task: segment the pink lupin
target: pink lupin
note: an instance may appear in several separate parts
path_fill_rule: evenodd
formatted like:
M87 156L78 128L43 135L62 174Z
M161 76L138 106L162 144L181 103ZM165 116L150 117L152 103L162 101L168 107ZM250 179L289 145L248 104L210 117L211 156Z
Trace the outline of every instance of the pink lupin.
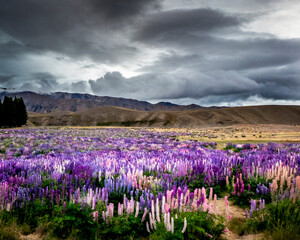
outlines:
M213 192L213 188L211 186L210 188L209 201L212 201Z

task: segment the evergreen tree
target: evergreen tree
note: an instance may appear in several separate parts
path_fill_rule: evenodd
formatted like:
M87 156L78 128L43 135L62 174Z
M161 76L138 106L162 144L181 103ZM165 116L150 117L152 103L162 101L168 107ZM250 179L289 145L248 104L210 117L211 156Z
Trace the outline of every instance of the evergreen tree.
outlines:
M9 97L5 96L5 97L2 104L1 99L0 100L0 127L12 127L25 125L27 121L28 117L26 109L26 107L22 98L18 98L16 97L13 99Z
M1 99L0 100L0 127L3 126L3 121L4 117L3 112L3 105Z
M15 105L12 98L5 96L3 103L3 108L4 124L2 125L9 127L15 126L15 114L16 112Z
M25 125L27 121L28 117L25 104L22 98L21 96L21 98L17 98L15 99L16 111L16 125L19 126Z

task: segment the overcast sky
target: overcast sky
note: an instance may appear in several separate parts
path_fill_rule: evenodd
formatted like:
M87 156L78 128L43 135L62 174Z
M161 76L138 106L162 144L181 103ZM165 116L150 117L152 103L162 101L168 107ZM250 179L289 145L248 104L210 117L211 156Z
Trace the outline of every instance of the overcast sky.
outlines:
M61 91L86 93L100 95L131 98L153 102L166 101L180 104L221 105L294 104L300 106L300 0L125 0L10 0L0 2L0 87L12 87L20 91L52 92Z

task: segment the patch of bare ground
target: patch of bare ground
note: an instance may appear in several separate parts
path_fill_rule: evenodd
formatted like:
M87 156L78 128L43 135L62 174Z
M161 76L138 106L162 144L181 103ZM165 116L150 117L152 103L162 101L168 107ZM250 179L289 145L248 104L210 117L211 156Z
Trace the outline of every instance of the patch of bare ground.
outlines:
M36 233L32 233L34 234L30 234L25 236L26 235L21 235L20 239L23 240L40 240L42 238L40 234Z
M223 234L223 237L228 240L263 240L265 235L261 234L251 234L240 236L237 234L231 226L231 220L225 222L225 224L229 231L228 233ZM235 221L241 222L241 223L245 221L245 210L239 207L240 206L233 205L233 203L229 201L229 215L231 215L231 219L235 219ZM227 216L225 216L225 211L226 207L225 202L224 200L217 200L216 205L219 209L220 213L227 219Z

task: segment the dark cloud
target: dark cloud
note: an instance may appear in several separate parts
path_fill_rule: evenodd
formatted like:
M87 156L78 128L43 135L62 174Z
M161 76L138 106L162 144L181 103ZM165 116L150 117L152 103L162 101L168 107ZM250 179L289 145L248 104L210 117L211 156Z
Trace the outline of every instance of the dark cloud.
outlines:
M279 100L286 99L300 100L300 83L298 80L300 75L299 71L292 74L286 70L279 70L271 73L274 69L266 71L261 71L262 73L259 77L254 74L245 74L235 71L229 71L217 70L206 72L201 72L193 70L181 70L174 73L162 74L142 74L136 77L126 78L118 72L107 73L102 77L96 80L90 80L89 82L91 89L94 94L120 97L121 96L125 97L151 100L156 99L166 99L170 100L186 98L195 99L214 99L205 97L212 96L217 99L223 98L231 101L240 99L244 99L257 95L263 98Z
M179 69L193 69L200 72L223 70L244 72L244 71L253 69L255 72L262 68L261 74L264 74L265 68L275 67L284 67L285 71L284 74L289 74L290 71L295 72L289 67L294 63L300 61L300 56L296 50L296 49L300 49L300 39L291 40L273 39L250 39L241 40L225 39L209 37L204 41L199 41L197 46L184 46L181 48L176 48L182 50L185 54L180 54L172 50L168 53L161 55L158 60L154 61L150 65L142 67L139 71L144 72L153 72L162 73L175 72ZM266 74L270 75L272 73L268 71Z
M89 0L93 10L98 12L102 14L107 18L114 21L119 20L125 17L126 18L130 18L143 12L147 9L150 8L159 8L159 1L155 0L149 0L145 1L137 0L128 0L124 1L116 0Z
M150 15L142 24L140 28L136 33L135 39L141 41L146 41L146 42L155 40L160 41L164 39L169 39L174 37L178 39L182 38L186 34L193 32L195 34L203 35L205 33L224 28L235 26L239 26L245 20L240 17L227 15L219 11L211 9L191 9L187 10L176 10Z
M88 92L88 85L86 81L80 81L76 82L72 82L70 88L68 90L72 92L80 93L84 93Z
M2 78L8 81L13 80L13 84L8 86L14 86L17 91L33 91L43 93L48 93L53 92L64 91L71 92L86 93L88 89L88 85L86 81L79 81L68 83L61 83L57 77L47 72L35 72L26 77L12 76L0 76L0 83Z
M124 60L124 57L133 56L137 50L134 46L127 45L119 35L128 22L142 13L151 6L156 6L158 1L152 0L145 2L137 0L124 1L114 0L68 0L64 1L54 0L47 0L43 1L35 0L22 1L16 0L12 0L7 2L0 2L0 30L22 43L22 47L14 42L7 43L3 46L8 54L21 48L25 48L35 50L51 51L66 54L72 57L90 57L95 61L116 62Z
M243 76L236 72L232 71L226 72L222 71L206 73L206 74L199 72L187 70L183 70L174 74L143 74L135 77L127 78L124 77L118 72L107 73L102 77L96 80L90 80L89 82L91 89L95 94L115 96L124 96L132 98L147 99L172 99L188 97L195 98L201 98L208 94L217 95L246 92L257 89L259 86L256 82Z
M164 1L161 5L170 7L166 10L160 6L161 1L155 0L142 1L138 0L64 0L29 0L25 1L12 0L0 2L0 84L24 90L43 92L68 91L73 92L91 92L95 94L134 98L145 100L164 99L177 102L186 99L196 102L202 101L206 103L245 101L249 99L300 100L300 39L289 39L279 38L269 33L249 32L245 26L254 21L283 7L279 0L275 2L276 8L271 5L274 1L268 0L261 4L259 0L247 1L249 8L243 7L240 0L234 0L236 7L229 7L230 0L225 0L218 5L216 0L211 1L204 7L196 0L182 1ZM98 78L94 77L88 81L82 81L90 78L89 71L103 76ZM79 70L87 74L85 78L77 77ZM62 76L62 66L66 66L66 77ZM259 6L263 6L261 11L253 11ZM75 62L77 62L78 70L74 70ZM125 68L124 76L120 71ZM138 75L128 78L133 73Z
M16 75L0 75L0 83L1 85L9 83L15 76Z
M31 90L29 91L44 92L50 92L57 91L59 85L60 85L56 78L52 74L48 73L41 72L37 72L32 74L29 79L26 79L21 82L20 83L19 89L23 90L24 91Z
M0 58L17 58L27 53L33 53L37 52L36 50L19 43L13 40L9 40L9 41L2 43L0 43Z

